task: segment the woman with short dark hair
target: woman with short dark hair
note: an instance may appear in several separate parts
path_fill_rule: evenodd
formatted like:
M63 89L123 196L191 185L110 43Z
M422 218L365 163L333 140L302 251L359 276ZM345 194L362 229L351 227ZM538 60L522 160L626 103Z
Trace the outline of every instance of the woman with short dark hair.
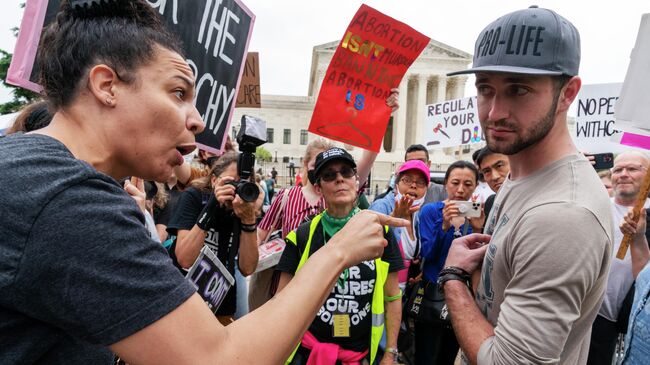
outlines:
M63 1L59 13L44 35L39 56L44 92L54 113L50 126L31 133L11 135L0 139L0 217L0 319L1 363L6 364L112 364L115 353L127 362L136 364L278 363L286 359L343 268L380 255L384 247L382 224L398 220L362 212L310 261L276 299L228 327L222 326L196 291L195 287L179 273L160 244L150 239L139 207L117 182L127 176L137 176L148 180L165 181L195 146L195 135L205 128L193 103L195 79L176 39L163 27L159 16L146 0L107 0Z

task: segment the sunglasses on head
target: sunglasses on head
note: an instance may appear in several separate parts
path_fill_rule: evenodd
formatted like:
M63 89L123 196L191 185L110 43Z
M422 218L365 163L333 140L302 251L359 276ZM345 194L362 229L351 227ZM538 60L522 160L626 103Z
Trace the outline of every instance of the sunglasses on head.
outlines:
M343 178L349 178L353 177L357 173L355 169L349 166L344 166L339 170L329 169L322 172L319 177L322 181L329 182L334 181L339 173L340 173Z

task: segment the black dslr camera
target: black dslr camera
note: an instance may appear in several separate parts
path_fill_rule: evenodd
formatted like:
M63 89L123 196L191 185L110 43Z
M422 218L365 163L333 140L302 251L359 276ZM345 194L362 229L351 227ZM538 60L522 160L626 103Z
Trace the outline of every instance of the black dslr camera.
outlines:
M256 201L260 193L258 185L254 182L249 181L254 171L256 147L266 143L266 121L251 116L243 115L241 121L241 127L237 135L236 140L239 145L240 153L237 166L240 180L236 182L230 182L236 189L236 194L240 196L243 201L250 202Z

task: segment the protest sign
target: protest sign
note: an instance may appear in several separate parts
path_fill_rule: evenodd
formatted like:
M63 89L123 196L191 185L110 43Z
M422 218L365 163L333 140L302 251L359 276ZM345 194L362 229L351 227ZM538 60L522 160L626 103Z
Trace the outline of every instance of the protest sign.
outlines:
M617 105L615 115L617 126L625 132L615 138L621 144L647 149L650 149L650 94L647 89L650 84L650 70L648 66L650 62L650 14L643 14L635 45L632 52L627 72Z
M147 0L148 3L158 11L171 31L177 34L183 43L188 63L192 69L196 78L196 90L194 102L206 125L206 129L196 137L197 144L203 149L217 153L223 148L234 110L238 85L245 66L245 59L255 17L249 9L239 0ZM35 78L34 62L42 28L53 20L59 5L59 0L27 0L26 6L12 62L7 77L7 82L38 92L42 89Z
M429 38L419 33L410 27L387 16L363 4L356 13L344 34L325 74L309 127L310 132L351 145L378 152L388 123L391 111L385 104L392 88L398 87L403 75L429 42Z
M621 83L612 83L610 84L603 84L583 85L573 105L571 114L575 115L575 131L572 132L573 139L578 149L588 153L602 153L609 152L618 153L629 149L611 141L611 137L618 132L614 116L616 102L618 98L621 87Z
M201 296L212 311L216 313L223 300L234 283L235 279L226 269L209 247L203 246L197 259L187 273L186 278L195 286L197 293Z
M439 103L425 106L425 122L424 144L429 148L436 148L453 147L481 142L485 140L483 134L478 118L477 103L476 96L446 101Z
M236 107L261 108L260 80L259 71L259 54L256 52L248 52L243 72L236 101Z

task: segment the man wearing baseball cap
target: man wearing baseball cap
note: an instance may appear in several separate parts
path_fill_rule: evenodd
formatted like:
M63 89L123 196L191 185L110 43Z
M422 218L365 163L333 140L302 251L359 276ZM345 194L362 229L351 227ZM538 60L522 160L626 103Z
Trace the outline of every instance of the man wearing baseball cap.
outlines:
M588 355L590 328L604 295L612 246L613 228L606 191L587 159L578 152L571 139L566 122L567 111L582 85L579 77L580 43L578 31L570 22L553 11L535 6L502 16L484 29L476 40L473 68L450 74L475 73L478 98L478 114L490 151L509 155L510 174L501 187L485 229L486 235L475 234L454 241L439 279L444 290L454 329L466 359L477 364L507 364L540 363L585 364ZM471 294L470 273L481 268L476 297Z

